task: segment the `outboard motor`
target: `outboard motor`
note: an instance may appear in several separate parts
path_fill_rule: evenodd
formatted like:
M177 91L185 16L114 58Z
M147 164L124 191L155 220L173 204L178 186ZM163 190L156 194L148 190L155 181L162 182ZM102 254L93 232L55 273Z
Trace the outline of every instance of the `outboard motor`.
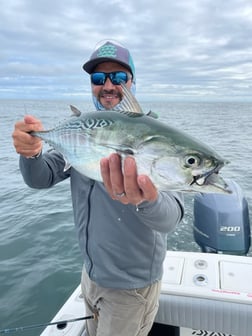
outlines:
M247 255L251 243L248 204L242 193L241 189L238 184L229 179L227 182L229 187L232 190L232 194L196 194L194 200L194 238L196 242L201 248L202 252L215 253L222 253L240 255Z

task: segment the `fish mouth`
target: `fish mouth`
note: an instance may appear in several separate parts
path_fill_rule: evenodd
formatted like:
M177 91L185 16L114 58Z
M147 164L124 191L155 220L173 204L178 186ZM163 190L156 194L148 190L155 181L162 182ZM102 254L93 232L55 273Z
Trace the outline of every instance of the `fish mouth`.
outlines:
M194 176L192 181L190 184L190 186L196 185L200 187L205 186L211 186L216 188L216 192L227 193L232 193L232 191L228 188L228 184L225 182L223 178L219 176L219 173L220 169L224 166L224 162L220 164L216 164L216 166L211 170L202 174L201 174Z

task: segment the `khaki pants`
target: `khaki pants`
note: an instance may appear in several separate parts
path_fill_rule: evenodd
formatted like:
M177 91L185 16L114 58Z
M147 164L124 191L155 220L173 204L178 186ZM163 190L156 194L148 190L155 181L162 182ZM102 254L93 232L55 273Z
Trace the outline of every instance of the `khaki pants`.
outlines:
M145 288L129 290L120 290L100 287L90 279L83 267L81 286L86 306L86 315L94 314L98 314L98 318L89 320L86 321L86 328L89 336L146 336L151 328L158 309L158 305L161 283L160 281L153 284Z

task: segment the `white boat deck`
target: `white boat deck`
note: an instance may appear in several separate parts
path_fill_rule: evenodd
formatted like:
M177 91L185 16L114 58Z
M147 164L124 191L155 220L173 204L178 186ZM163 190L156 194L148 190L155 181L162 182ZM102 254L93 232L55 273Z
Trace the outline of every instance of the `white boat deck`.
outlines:
M252 324L252 258L239 256L235 256L220 254L194 253L174 251L167 251L167 255L164 264L164 271L159 309L156 318L157 323L175 326L180 326L180 336L201 335L220 335L251 336ZM85 316L84 305L81 295L80 285L52 321L60 321ZM84 321L69 323L63 330L59 330L56 325L45 329L41 336L58 336L62 335L69 336L83 336L84 328Z

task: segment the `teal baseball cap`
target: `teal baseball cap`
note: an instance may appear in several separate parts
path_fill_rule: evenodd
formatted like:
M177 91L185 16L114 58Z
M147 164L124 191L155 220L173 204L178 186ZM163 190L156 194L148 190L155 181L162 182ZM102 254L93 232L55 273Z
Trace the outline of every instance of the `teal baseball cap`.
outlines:
M83 69L88 73L91 74L94 70L97 65L104 62L115 62L120 64L129 70L133 76L133 80L135 80L135 69L132 57L131 56L129 50L119 43L115 41L111 40L103 40L97 45L89 60L83 65Z

